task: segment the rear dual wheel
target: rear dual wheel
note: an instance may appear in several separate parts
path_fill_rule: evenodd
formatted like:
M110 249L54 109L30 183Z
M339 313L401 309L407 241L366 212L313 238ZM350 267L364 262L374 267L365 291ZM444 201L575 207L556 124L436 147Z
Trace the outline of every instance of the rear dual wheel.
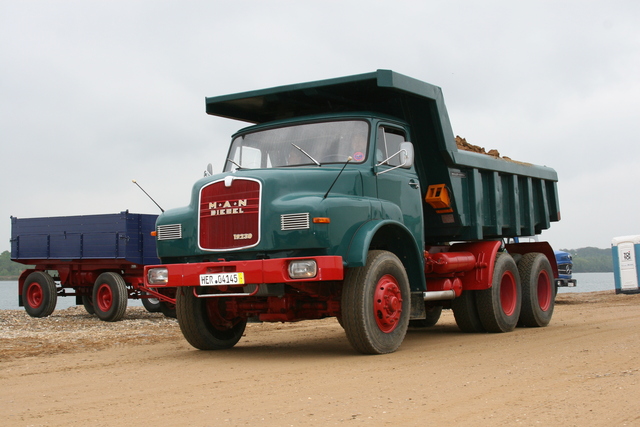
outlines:
M491 288L476 291L470 290L463 291L461 296L452 300L452 307L457 325L464 332L507 332L512 330L516 327L521 312L522 302L522 287L517 266L513 258L508 253L499 253L496 257Z
M547 257L540 253L526 253L517 265L522 282L522 310L520 315L519 324L523 326L534 327L543 327L548 325L552 317L555 303L555 294L556 290L553 278L553 271Z

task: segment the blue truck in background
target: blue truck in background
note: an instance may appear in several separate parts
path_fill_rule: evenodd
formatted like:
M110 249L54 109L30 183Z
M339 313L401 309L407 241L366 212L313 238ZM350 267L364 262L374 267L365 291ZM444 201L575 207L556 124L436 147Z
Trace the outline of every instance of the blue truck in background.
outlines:
M170 317L175 317L175 293L170 289L159 290L144 287L143 273L145 265L159 263L156 253L155 224L158 215L132 213L125 211L115 214L108 214L29 218L11 217L11 260L29 266L20 276L18 282L18 292L19 306L23 306L31 317L47 317L54 311L58 297L76 296L76 304L84 306L87 311L105 321L118 321L124 316L128 299L140 299L147 310L153 312L161 312Z
M565 251L559 251L554 251L558 268L558 276L555 280L556 287L573 287L577 286L577 280L572 278L573 263L571 254Z

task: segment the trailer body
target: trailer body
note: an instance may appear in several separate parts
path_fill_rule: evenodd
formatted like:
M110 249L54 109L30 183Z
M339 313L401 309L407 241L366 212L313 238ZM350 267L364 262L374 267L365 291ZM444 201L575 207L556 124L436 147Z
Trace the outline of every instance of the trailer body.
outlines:
M287 321L336 316L344 327L352 346L363 353L383 353L396 350L409 324L426 326L444 308L452 308L461 330L507 331L517 323L546 325L553 310L552 285L558 269L551 248L547 243L504 245L502 239L538 234L560 218L555 170L457 149L440 88L385 69L372 73L261 90L205 99L208 114L254 123L234 134L223 172L195 182L189 206L164 212L157 220L157 250L163 265L146 267L146 286L177 287L177 314L188 342L201 349L229 348L239 340L248 316L267 321ZM512 253L525 261L516 266Z
M158 297L144 290L143 274L145 265L158 263L155 240L151 234L155 229L156 215L130 213L125 211L116 214L108 214L29 218L11 217L11 260L33 267L24 271L18 282L19 305L24 306L30 314L40 317L49 315L53 309L58 296L75 296L78 304L84 304L88 311L95 312L104 320L118 320L123 316L127 298L143 299L147 308L151 307L147 300ZM56 281L55 288L50 286ZM165 298L170 304L172 299Z

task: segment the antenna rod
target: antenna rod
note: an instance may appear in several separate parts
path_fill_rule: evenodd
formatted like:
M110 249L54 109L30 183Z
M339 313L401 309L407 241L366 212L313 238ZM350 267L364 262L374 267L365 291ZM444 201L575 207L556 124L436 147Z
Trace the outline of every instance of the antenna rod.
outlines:
M160 210L164 213L164 209L145 191L137 182L134 178L132 181L132 182L138 186L144 193L148 197L153 201Z
M323 199L326 199L331 190L335 184L347 165L353 158L350 156L349 156L344 164L342 168L327 191L324 196Z

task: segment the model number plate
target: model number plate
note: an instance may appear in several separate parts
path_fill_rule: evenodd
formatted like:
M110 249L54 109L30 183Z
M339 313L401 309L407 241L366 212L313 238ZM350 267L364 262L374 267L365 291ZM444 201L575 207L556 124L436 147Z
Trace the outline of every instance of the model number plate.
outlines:
M244 273L240 272L236 272L234 273L204 274L200 275L200 285L203 286L231 285L240 285L245 283L244 278Z

